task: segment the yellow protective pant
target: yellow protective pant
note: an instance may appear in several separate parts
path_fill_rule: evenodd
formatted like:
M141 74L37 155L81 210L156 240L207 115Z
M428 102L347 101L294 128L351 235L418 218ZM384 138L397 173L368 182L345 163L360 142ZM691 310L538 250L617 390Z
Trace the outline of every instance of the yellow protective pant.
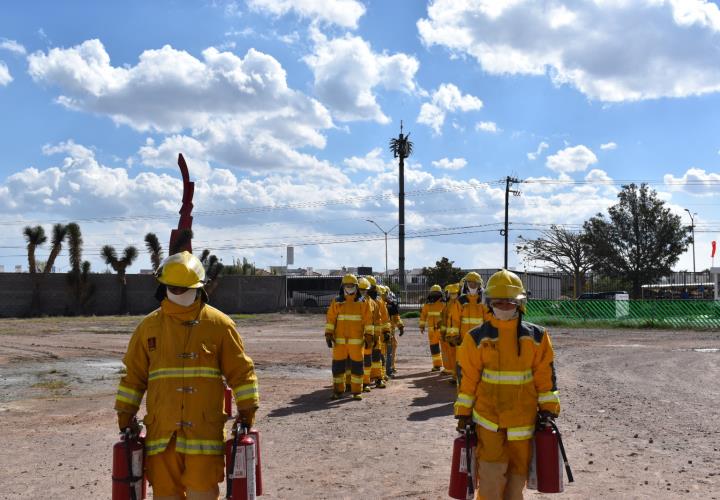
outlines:
M224 478L224 455L189 455L176 452L175 447L175 436L173 436L165 450L160 454L146 456L146 473L153 490L154 498L166 497L172 499L185 499L187 494L187 499L198 498L217 499L219 495L219 489L218 485Z
M390 339L386 346L385 369L388 374L392 374L396 372L396 366L395 366L398 342L393 330L390 335Z
M372 346L368 347L363 347L363 385L370 385L371 381L372 357Z
M441 349L443 366L444 370L443 371L456 377L456 354L455 347L446 342L441 340L440 345Z
M523 500L522 492L526 483L531 455L531 439L508 441L506 429L500 429L496 432L490 431L478 425L476 431L478 436L477 457L478 468L477 477L477 500Z
M380 379L384 379L386 372L383 353L384 353L386 348L382 333L378 338L375 345L372 349L371 356L371 367L370 378L374 380Z
M440 330L437 330L429 328L428 331L428 339L429 341L433 367L438 367L438 368L442 366L442 357L440 347Z
M346 379L346 372L348 365L350 369L350 385L352 394L358 394L362 392L363 374L363 339L341 339L337 339L333 349L333 355L332 368L334 392L341 393L345 391ZM346 342L354 342L349 344Z

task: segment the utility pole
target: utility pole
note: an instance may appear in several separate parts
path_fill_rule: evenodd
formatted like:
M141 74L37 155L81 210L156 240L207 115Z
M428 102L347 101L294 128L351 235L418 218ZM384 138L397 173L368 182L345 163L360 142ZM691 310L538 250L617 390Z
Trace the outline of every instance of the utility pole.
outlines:
M394 138L390 140L390 149L393 153L395 158L399 158L399 257L399 284L401 293L405 290L405 224L404 209L405 202L404 179L404 159L412 155L413 143L408 140L409 134L403 135L403 125L401 120L400 134L397 139Z
M696 266L695 261L695 245L694 220L694 216L698 214L696 213L691 213L689 209L683 209L689 214L691 221L692 238L693 252L693 282L695 279Z
M504 229L499 232L504 236L504 269L508 269L508 248L509 226L509 196L511 192L515 196L520 196L520 190L511 190L510 188L512 184L520 183L519 179L513 177L507 176L506 179L505 202L505 218Z

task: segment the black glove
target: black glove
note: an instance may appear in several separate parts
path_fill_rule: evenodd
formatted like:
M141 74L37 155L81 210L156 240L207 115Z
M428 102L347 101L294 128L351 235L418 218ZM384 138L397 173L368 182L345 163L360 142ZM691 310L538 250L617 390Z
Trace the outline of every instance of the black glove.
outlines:
M552 421L559 416L557 415L552 412L548 410L540 410L538 413L538 417L540 424L546 425L548 421Z
M121 432L125 433L128 432L131 438L135 438L140 435L141 430L141 426L137 419L137 417L133 414L122 412L118 412L118 424Z
M374 335L370 334L365 334L364 337L364 346L367 350L368 349L372 347L374 343Z
M455 416L458 421L456 429L459 432L465 432L467 426L473 423L470 416Z
M386 332L383 333L383 338L385 342L389 342L390 340L390 333Z
M399 336L403 336L404 332L404 326L402 325L398 325L399 335Z
M328 347L331 348L332 348L334 343L334 339L332 335L326 335L326 342Z

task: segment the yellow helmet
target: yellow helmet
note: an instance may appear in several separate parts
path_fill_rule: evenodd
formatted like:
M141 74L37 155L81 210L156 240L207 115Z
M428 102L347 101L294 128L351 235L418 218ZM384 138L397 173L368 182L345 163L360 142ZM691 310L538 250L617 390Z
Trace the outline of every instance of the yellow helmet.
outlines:
M377 286L377 282L374 276L370 275L365 276L365 277L369 282L371 286Z
M450 295L451 293L458 294L459 292L459 284L455 283L456 284L449 284L446 286L446 290Z
M387 295L389 289L386 286L377 284L376 287L379 293L384 296L385 295Z
M159 282L168 286L174 286L186 288L201 288L205 283L205 270L201 262L198 258L187 251L182 252L171 255L164 260L156 272L156 276Z
M435 284L431 286L430 290L431 294L433 292L437 292L442 293L442 289L439 284Z
M342 279L342 285L358 285L358 280L356 276L352 274L346 274Z
M358 288L361 290L368 290L370 287L370 283L366 278L362 277L357 280L358 282Z
M464 281L467 282L473 282L478 283L479 287L483 287L483 281L481 277L478 272L471 271L464 277Z
M485 291L485 297L488 302L494 299L506 299L518 301L521 310L524 311L524 308L527 296L526 291L521 280L516 274L504 269L502 269L491 276L488 281Z

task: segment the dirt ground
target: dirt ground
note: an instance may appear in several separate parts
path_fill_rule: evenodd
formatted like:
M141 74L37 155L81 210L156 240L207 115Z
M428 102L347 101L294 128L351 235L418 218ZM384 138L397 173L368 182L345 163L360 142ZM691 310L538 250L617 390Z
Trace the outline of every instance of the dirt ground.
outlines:
M375 390L362 401L330 401L330 355L323 338L324 315L271 314L238 319L238 327L257 366L262 391L258 425L262 433L264 498L353 499L383 498L446 499L452 443L455 436L452 406L455 390L445 379L430 371L430 357L426 339L420 336L416 320L407 320L406 334L400 339L399 376L384 390ZM556 350L556 366L563 410L559 423L577 482L566 486L565 499L631 499L720 498L720 332L592 330L557 328L550 330ZM117 437L113 401L124 349L139 317L0 320L0 418L2 433L0 459L0 498L110 499L111 479L111 448ZM528 498L544 496L528 491Z

